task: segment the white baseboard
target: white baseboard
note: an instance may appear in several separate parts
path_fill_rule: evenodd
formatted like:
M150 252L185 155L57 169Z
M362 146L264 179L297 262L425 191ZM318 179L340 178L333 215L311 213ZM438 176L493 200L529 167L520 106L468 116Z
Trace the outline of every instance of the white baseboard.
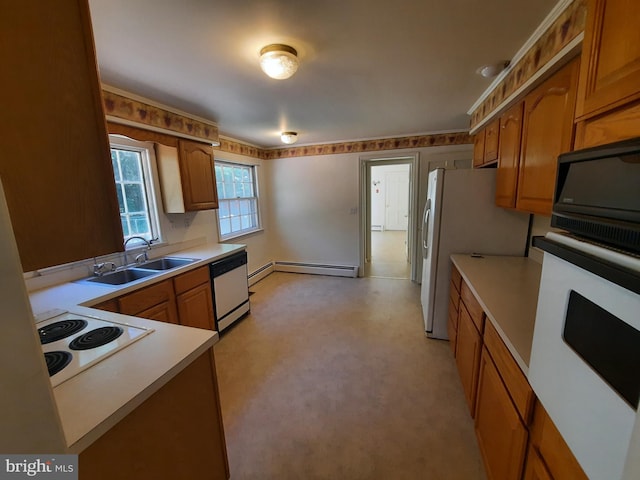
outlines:
M311 274L346 277L357 277L359 267L351 265L334 265L318 264L294 262L277 261L273 263L275 271Z
M269 262L252 272L248 276L248 283L250 287L264 278L270 274L275 271L274 266L274 262Z

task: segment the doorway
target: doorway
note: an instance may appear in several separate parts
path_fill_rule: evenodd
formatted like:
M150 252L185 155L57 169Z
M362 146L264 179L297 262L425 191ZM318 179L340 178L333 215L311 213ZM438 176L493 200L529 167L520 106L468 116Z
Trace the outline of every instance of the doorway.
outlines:
M412 279L412 264L415 260L413 253L412 240L415 229L414 209L415 201L413 197L416 190L414 183L417 170L417 155L408 157L361 159L361 276L406 279Z

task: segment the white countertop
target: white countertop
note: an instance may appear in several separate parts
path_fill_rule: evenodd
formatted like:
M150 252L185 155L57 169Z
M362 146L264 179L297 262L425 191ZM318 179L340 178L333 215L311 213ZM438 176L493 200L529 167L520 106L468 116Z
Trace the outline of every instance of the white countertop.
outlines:
M91 315L109 321L122 322L145 328L153 328L154 331L52 389L54 394L69 453L79 453L90 445L148 398L188 365L218 341L218 332L175 325L88 308L90 306L190 270L245 249L243 245L208 244L186 250L172 253L173 257L194 258L199 260L182 267L177 268L118 287L71 282L29 293L35 315L53 309L62 309L79 314Z
M450 257L465 280L486 314L525 375L527 374L530 358L542 265L526 257L488 256L477 258L462 254L455 254Z
M51 287L29 292L29 296L33 312L35 316L52 309L57 308L69 310L77 305L91 306L136 290L143 287L188 271L245 249L246 245L218 244L204 244L204 245L172 253L165 256L196 259L196 261L181 267L176 268L123 285L114 286L95 283L79 282L70 282Z

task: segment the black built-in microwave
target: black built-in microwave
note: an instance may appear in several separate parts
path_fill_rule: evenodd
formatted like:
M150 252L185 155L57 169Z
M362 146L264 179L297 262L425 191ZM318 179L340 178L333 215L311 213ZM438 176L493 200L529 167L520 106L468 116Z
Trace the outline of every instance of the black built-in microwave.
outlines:
M575 235L590 239L634 253L640 253L640 137L633 139L563 154L559 155L551 226L565 230Z

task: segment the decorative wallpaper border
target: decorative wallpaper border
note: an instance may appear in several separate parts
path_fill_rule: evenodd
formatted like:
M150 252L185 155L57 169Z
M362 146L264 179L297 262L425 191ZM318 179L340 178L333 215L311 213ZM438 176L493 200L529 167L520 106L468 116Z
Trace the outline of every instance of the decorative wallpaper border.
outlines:
M471 130L491 114L499 105L519 88L543 66L577 36L584 31L586 19L587 0L574 0L550 27L515 66L495 88L484 101L471 115Z
M120 95L103 89L103 100L106 114L133 122L166 130L212 142L218 142L218 127L214 124L210 124L194 119Z
M227 139L220 138L220 147L213 147L217 150L225 152L248 156L256 158L265 159L266 150L239 142Z
M390 138L375 140L357 141L282 148L264 150L265 157L259 157L267 160L283 158L350 153L390 150L413 148L471 144L474 138L466 132L453 132L455 133L436 134Z

